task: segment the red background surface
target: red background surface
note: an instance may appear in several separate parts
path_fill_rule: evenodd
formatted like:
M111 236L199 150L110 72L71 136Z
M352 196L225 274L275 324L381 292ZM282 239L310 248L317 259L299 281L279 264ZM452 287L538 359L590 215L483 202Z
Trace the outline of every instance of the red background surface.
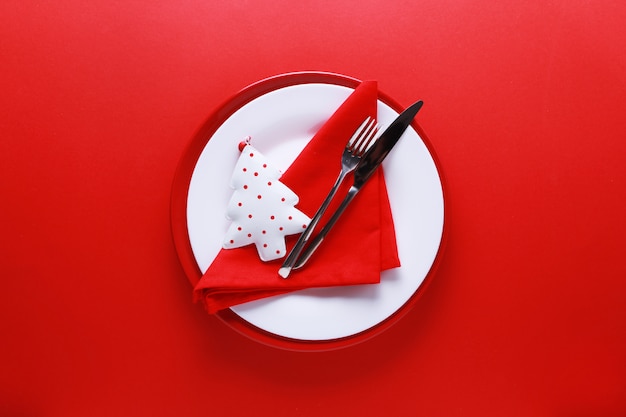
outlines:
M308 1L46 2L9 0L0 3L0 277L0 416L129 416L272 415L626 416L626 263L624 253L626 168L626 51L624 47L626 7L609 1L451 1L389 2ZM324 353L298 353L267 347L238 334L191 302L191 287L178 262L170 234L169 201L173 176L181 153L212 110L243 87L265 77L298 70L323 70L379 81L379 88L402 104L425 100L418 120L437 152L447 185L448 243L437 274L415 307L395 326L373 339L353 347Z

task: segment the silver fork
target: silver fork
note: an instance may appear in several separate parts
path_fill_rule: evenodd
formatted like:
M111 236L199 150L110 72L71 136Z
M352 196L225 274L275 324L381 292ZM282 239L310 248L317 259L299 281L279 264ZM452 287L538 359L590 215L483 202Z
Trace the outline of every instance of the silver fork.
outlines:
M337 191L347 175L354 171L364 153L374 142L374 138L379 129L379 126L374 119L368 116L355 132L346 145L341 158L341 170L334 185L305 230L301 235L279 270L279 275L284 278L287 278L297 261L301 253L320 219L322 217Z

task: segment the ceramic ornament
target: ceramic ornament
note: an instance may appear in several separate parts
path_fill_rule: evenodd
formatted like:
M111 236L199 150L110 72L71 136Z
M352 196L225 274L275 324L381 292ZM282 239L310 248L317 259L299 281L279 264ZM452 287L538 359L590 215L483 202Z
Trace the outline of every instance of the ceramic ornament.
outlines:
M239 145L241 152L229 184L235 190L227 206L226 216L231 222L223 244L224 249L232 249L255 244L259 256L262 261L269 261L281 258L286 255L285 236L294 234L303 233L311 219L295 207L299 200L298 196L284 184L280 182L281 172L260 152L249 144L249 140Z

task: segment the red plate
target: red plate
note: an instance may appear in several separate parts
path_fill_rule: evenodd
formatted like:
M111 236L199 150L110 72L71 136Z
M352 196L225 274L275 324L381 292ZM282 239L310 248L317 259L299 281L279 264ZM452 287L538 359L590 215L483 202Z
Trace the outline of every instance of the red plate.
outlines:
M210 116L192 140L182 157L173 182L171 206L171 218L174 243L182 266L191 284L195 286L202 275L198 262L194 254L188 232L187 204L191 179L200 156L208 142L224 122L245 105L266 94L285 87L307 84L330 84L355 89L362 81L343 75L319 72L299 72L279 75L255 83L245 88L226 101ZM303 351L321 351L347 347L376 336L398 321L403 315L407 313L424 291L438 265L445 242L445 222L442 216L440 241L431 265L421 284L395 312L368 329L345 337L322 340L303 340L277 335L252 324L230 308L216 314L225 323L242 334L264 344L285 349ZM439 166L431 145L419 125L415 122L411 125L424 143L435 165ZM379 100L398 113L404 108L383 93L379 93ZM441 190L443 196L443 182L441 178L441 170L437 169Z

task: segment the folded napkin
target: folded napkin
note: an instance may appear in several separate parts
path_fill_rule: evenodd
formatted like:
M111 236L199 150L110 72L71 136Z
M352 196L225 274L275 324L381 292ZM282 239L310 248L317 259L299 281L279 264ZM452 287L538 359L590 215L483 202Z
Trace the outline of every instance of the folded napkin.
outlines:
M222 249L194 288L195 297L203 301L208 312L212 313L245 302L307 288L379 283L381 271L399 266L394 226L382 169L376 172L350 205L322 244L303 268L295 271L285 280L277 274L284 258L268 262L261 261L254 245L233 249ZM360 84L315 135L279 180L286 185L298 195L300 200L296 207L310 217L314 215L334 183L340 170L340 158L347 141L367 116L376 117L378 92L376 81L365 81ZM345 181L344 189L339 191L318 227L323 225L345 194L351 183L350 177ZM293 247L299 235L287 236L287 251Z

